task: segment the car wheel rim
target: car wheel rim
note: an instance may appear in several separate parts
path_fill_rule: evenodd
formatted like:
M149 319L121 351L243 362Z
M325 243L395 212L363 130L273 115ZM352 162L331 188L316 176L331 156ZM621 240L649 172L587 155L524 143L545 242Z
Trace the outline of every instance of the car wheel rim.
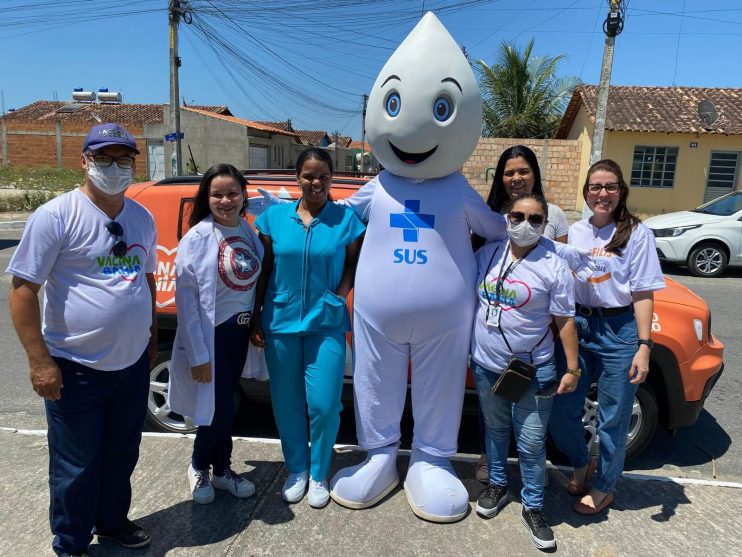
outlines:
M597 457L599 453L599 438L597 428L599 413L599 403L591 398L586 398L585 401L582 421L585 432L587 446L592 457ZM640 432L644 421L641 406L637 398L634 397L631 414L629 428L627 435L627 447L636 439ZM590 393L589 397L595 393Z
M170 360L158 364L150 371L150 384L148 400L148 412L155 420L167 429L185 432L194 430L195 426L190 418L184 417L172 411L169 406L167 401L168 395L169 373L169 368Z
M720 269L722 262L721 252L713 248L705 248L699 252L696 258L696 265L700 272L704 274L712 274Z

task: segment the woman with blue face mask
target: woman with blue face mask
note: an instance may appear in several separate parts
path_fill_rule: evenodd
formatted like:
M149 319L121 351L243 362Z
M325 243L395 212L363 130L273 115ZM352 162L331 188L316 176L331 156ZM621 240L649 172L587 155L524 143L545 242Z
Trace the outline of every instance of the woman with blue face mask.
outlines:
M487 244L475 253L478 268L477 293L479 302L473 326L471 347L472 367L485 424L485 434L488 463L488 484L478 497L476 511L482 517L493 518L508 501L507 462L511 431L515 433L522 479L522 522L536 547L540 549L554 548L556 543L543 511L546 466L545 439L554 396L573 391L577 384L577 338L574 322L574 284L571 272L563 260L539 244L547 219L548 210L544 198L535 194L523 194L515 200L507 214L509 239ZM534 375L523 392L517 396L500 389L507 383L503 372L512 366L529 368ZM550 328L552 318L556 323L572 375L568 372L558 382L554 357L554 343Z

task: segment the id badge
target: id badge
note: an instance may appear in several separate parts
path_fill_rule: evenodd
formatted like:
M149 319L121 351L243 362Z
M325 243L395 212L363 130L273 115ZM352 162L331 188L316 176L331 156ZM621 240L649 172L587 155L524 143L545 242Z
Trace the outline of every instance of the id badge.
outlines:
M498 305L488 307L486 324L491 327L498 327L499 325L501 312L502 308Z

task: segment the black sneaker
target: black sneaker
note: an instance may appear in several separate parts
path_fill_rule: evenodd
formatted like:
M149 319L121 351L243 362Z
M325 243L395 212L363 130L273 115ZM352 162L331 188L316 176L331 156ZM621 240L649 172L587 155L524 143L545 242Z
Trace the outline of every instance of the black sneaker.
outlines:
M530 510L523 507L522 514L522 525L530 534L532 542L537 549L551 549L556 547L556 542L552 530L549 526L545 517L541 510Z
M485 518L491 518L497 515L500 510L507 504L508 498L507 486L489 485L480 492L477 500L476 513Z
M149 545L151 541L151 536L148 532L131 521L127 519L119 530L114 533L109 533L96 531L98 538L109 539L115 541L122 546L126 548L141 548Z

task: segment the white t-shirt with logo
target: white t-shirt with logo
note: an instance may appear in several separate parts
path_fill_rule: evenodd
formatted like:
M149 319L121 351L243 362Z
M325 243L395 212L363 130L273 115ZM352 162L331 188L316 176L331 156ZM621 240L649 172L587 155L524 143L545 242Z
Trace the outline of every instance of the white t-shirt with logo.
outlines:
M256 249L252 242L252 238L245 229L249 225L241 218L237 227L227 227L214 223L214 231L218 245L218 252L215 311L215 325L221 324L228 320L232 315L243 312L252 312L255 296L255 288L261 268L261 263L256 254Z
M107 371L124 369L137 361L147 347L152 319L152 299L145 273L154 273L156 266L156 229L152 214L135 201L125 198L123 210L114 219L122 226L128 249L125 256L115 257L112 252L116 239L105 227L112 219L105 214L79 189L60 196L38 208L29 219L20 242L7 269L8 273L37 284L45 284L43 336L51 355L68 359L97 370Z
M487 324L487 314L493 310L501 268L503 275L513 260L506 240L487 244L475 253L478 270L477 288L478 304L473 327L471 350L472 359L481 366L494 371L502 371L509 361L511 355L507 342L513 350L512 354L530 362L529 353L533 351L533 363L537 365L548 361L553 355L553 338L548 331L553 316L574 316L574 282L572 274L564 261L555 254L539 245L517 264L513 264L512 270L507 275L499 292L500 326L507 339L506 343L498 327Z
M570 226L568 244L589 250L594 267L592 276L585 281L576 281L575 300L583 306L608 308L629 306L632 302L632 292L658 290L664 288L665 284L656 250L655 240L652 231L641 223L633 230L621 255L616 255L606 252L604 248L613 237L616 227L613 222L601 228L593 226L588 219L584 219Z

